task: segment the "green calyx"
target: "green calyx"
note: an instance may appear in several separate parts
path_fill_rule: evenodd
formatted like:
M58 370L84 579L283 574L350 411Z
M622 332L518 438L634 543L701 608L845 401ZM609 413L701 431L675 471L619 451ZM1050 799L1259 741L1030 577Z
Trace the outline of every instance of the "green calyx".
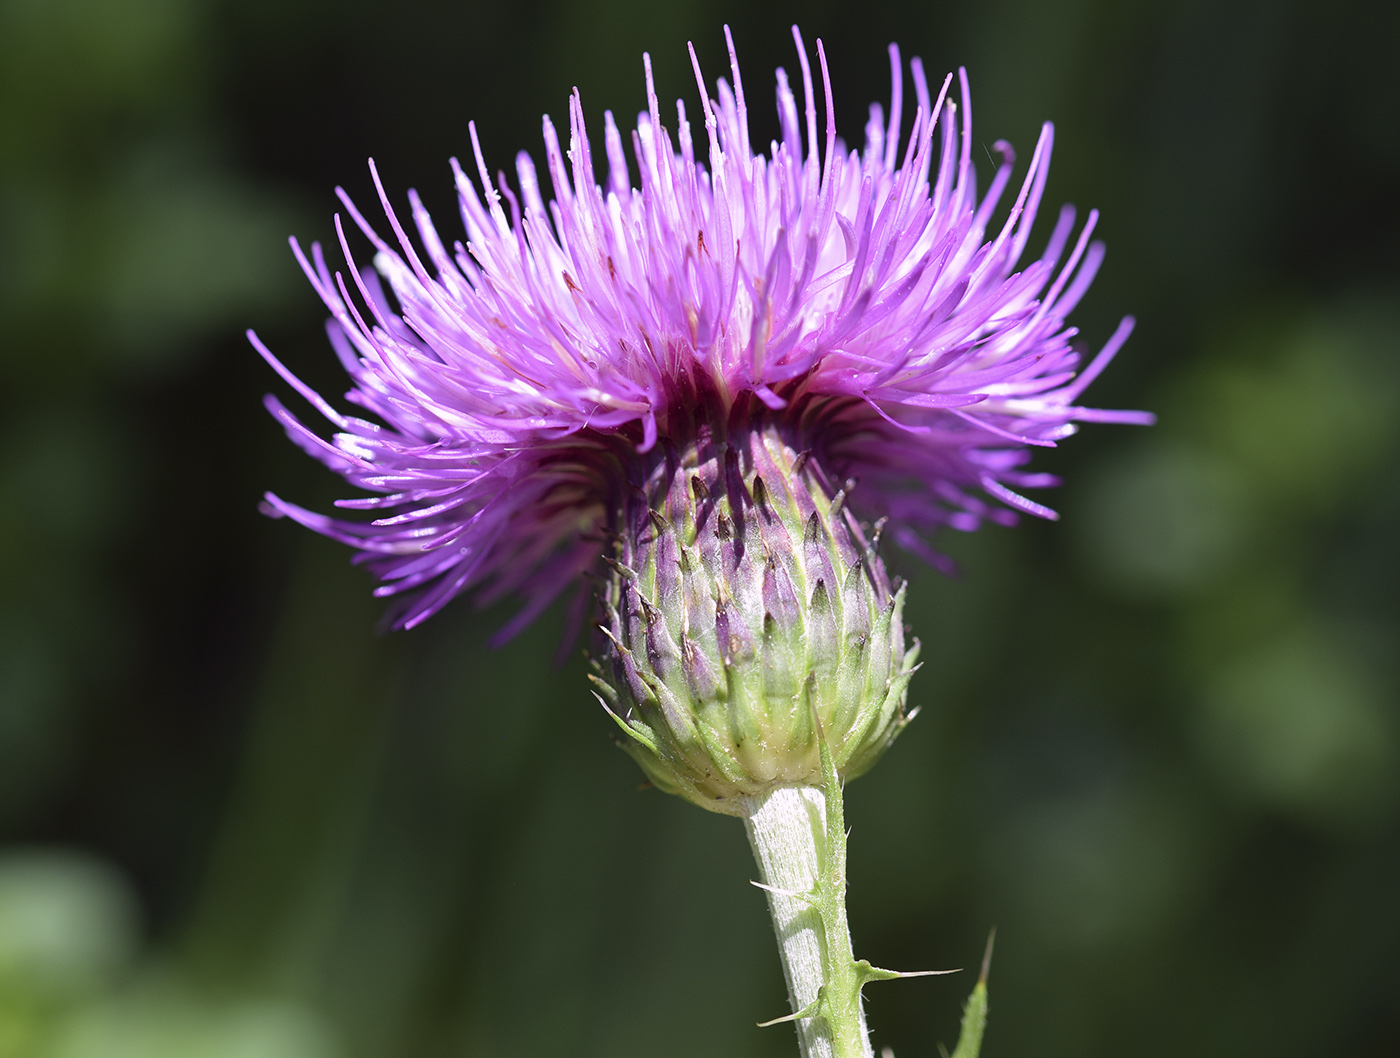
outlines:
M845 780L867 771L908 721L904 705L919 646L906 649L902 612L904 589L894 590L877 553L878 527L871 539L845 504L849 487L833 488L822 462L776 425L757 424L719 431L699 429L697 441L683 448L664 444L639 462L631 490L621 497L601 597L600 649L593 661L595 687L624 734L623 744L655 785L713 811L741 816L740 800L782 785L819 785L822 781L818 728L824 729L836 769Z

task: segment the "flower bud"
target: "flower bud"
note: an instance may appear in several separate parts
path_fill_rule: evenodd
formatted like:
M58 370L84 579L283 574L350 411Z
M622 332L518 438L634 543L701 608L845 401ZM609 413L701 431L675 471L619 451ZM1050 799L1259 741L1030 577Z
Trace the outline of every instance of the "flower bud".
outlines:
M743 800L779 786L821 784L818 739L824 737L842 777L851 778L869 769L907 721L903 705L919 646L906 650L902 611L904 588L893 591L875 545L845 505L846 489L833 489L823 468L790 432L773 423L700 430L696 441L684 448L665 442L639 461L629 494L622 497L602 598L600 657L594 659L594 683L627 737L622 742L655 785L719 813L743 814Z

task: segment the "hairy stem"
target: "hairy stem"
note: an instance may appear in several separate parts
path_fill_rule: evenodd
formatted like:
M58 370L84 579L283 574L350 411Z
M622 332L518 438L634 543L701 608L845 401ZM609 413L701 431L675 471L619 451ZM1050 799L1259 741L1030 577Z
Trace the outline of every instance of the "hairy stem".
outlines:
M831 770L824 786L781 787L749 799L745 819L750 842L761 872L778 941L793 1013L786 1020L795 1020L803 1058L872 1058L860 995L868 967L853 958L845 907L845 837L840 784Z

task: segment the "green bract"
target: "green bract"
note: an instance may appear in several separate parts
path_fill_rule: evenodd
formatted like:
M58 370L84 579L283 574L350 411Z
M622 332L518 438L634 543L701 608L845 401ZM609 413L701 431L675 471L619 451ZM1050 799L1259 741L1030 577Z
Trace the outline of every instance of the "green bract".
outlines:
M619 502L619 518L602 599L602 650L594 662L594 682L627 737L623 743L655 785L713 811L742 815L742 801L778 786L821 784L817 719L841 776L851 778L869 768L908 721L903 705L919 645L906 650L902 611L904 588L894 591L876 551L878 527L872 540L845 505L846 488L833 489L820 463L789 432L762 420L718 430L701 426L696 440L683 448L664 442L637 463L636 480Z

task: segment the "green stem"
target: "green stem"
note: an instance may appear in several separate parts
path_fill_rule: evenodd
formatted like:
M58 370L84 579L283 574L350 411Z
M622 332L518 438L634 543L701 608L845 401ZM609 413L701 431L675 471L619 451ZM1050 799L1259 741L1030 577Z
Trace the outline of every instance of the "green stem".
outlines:
M778 940L793 1013L786 1020L795 1020L803 1058L873 1058L859 994L871 968L853 958L845 905L846 840L840 784L827 758L827 782L822 786L781 787L749 799L745 820L752 848L761 872Z

